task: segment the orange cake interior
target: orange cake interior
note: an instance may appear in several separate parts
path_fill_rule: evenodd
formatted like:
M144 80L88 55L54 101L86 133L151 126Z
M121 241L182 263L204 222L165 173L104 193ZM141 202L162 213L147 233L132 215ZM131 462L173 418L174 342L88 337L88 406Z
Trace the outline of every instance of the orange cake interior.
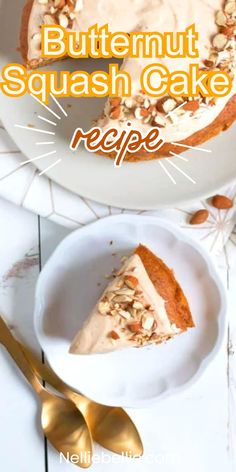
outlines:
M131 347L139 347L149 344L158 344L166 341L184 332L189 328L195 327L189 306L186 298L172 271L168 268L164 262L144 246L140 245L126 261L120 270L109 284L82 327L77 334L71 345L70 352L74 354L92 354L103 353Z

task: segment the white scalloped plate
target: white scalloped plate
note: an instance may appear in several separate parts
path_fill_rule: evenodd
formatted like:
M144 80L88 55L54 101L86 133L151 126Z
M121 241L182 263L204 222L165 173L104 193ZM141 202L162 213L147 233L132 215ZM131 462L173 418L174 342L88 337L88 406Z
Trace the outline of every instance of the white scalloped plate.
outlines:
M60 244L44 268L39 277L36 294L35 325L38 338L51 366L60 378L74 389L100 403L126 407L143 407L162 397L172 394L196 380L213 358L219 349L223 339L225 324L226 305L224 289L211 260L201 248L174 226L158 218L146 216L119 215L105 218L71 234ZM121 351L101 355L77 356L68 353L70 344L74 336L100 295L107 282L105 275L111 273L113 268L120 266L120 257L131 252L140 242L148 246L166 262L168 266L174 269L175 275L186 293L197 327L163 345L140 348L131 348Z
M90 127L93 119L100 114L103 107L104 99L75 99L67 98L59 100L68 114L67 118L51 99L50 104L51 108L62 117L60 121L29 96L25 96L18 99L8 98L0 92L0 114L2 122L20 149L29 160L55 150L57 154L51 154L34 162L41 171L48 169L45 173L53 180L69 190L87 198L106 204L123 208L147 210L173 206L214 194L219 188L233 180L236 175L236 161L235 157L236 143L234 125L230 130L205 144L204 148L210 149L213 153L208 153L191 150L183 155L188 161L178 158L172 158L170 163L165 160L161 162L157 160L137 163L125 163L120 170L114 168L112 160L90 154L83 147L76 154L69 150L69 142L76 127L81 125L85 129ZM0 17L1 21L0 38L0 68L11 62L18 62L22 60L16 50L18 43L20 17L25 0L18 0L14 5L14 15L11 1L0 0ZM108 61L74 60L68 60L54 64L50 68L54 70L67 70L72 72L77 69L83 69L91 72L97 69L108 69ZM36 128L40 128L57 134L53 135L38 134L37 132L15 128L15 124L25 125L32 124ZM45 118L56 122L56 127L40 120L37 116L42 114ZM40 141L55 141L54 145L36 145ZM54 167L49 169L58 159L62 160Z

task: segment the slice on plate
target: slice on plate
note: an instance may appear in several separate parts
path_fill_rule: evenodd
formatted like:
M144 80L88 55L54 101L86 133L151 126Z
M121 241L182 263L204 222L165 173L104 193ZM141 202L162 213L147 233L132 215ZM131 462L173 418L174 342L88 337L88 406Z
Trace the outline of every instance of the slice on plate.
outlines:
M108 286L75 338L69 351L74 354L92 354L109 352L129 347L139 347L154 343L158 344L168 340L194 326L193 320L187 300L172 271L167 267L165 263L144 246L140 245L127 260L116 276Z

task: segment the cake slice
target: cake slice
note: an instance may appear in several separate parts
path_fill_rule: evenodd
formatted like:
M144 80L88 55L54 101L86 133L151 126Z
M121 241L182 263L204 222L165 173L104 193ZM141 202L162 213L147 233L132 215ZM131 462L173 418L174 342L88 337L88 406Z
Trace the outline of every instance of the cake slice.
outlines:
M194 326L194 324L186 297L171 271L165 263L144 246L140 245L127 260L112 282L108 286L75 338L70 348L70 354L93 354L109 352L129 347L138 347L154 343L158 344L168 340Z

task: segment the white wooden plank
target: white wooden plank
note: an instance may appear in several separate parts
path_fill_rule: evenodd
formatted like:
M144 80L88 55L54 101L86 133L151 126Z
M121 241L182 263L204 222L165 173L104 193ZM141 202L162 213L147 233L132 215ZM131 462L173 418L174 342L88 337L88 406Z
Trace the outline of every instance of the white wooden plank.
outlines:
M38 274L38 226L37 217L7 202L0 200L0 245L1 249L0 266L0 308L8 322L13 326L19 337L32 346L37 346L33 332L32 323L34 291L35 285ZM0 383L1 387L0 396L0 408L1 468L7 472L31 472L33 467L35 472L45 472L44 457L44 440L38 424L38 417L39 411L37 399L24 379L4 349L0 345Z
M220 356L208 370L205 376L190 390L185 393L161 402L157 406L144 410L127 411L135 421L141 434L144 443L145 453L142 459L132 460L124 460L98 447L94 450L96 463L90 470L96 472L103 472L105 466L108 462L110 471L117 472L121 469L125 472L134 472L147 470L153 472L157 470L161 472L189 472L208 472L212 470L216 472L229 471L229 466L227 436L227 397L225 365L225 356ZM62 472L72 472L74 467L64 461L61 463L59 455L51 450L49 456L50 472L57 472L59 467Z
M229 452L232 472L236 470L236 293L235 289L236 285L236 267L231 269L229 284L229 295L228 299L229 305L229 328L228 351L228 375L229 397Z
M57 246L71 231L64 227L56 224L51 221L46 219L40 218L40 224L41 246L41 261L43 266L48 259L51 255Z
M96 447L94 457L96 462L90 471L102 472L108 463L110 472L120 471L121 467L124 472L137 472L147 470L153 472L157 470L161 472L208 472L212 470L216 472L229 471L228 416L228 390L227 367L227 338L226 336L224 347L199 381L192 387L179 395L161 402L156 406L146 410L129 410L129 414L133 417L137 424L144 442L145 454L141 460L126 460L101 449L100 447ZM43 262L45 261L59 241L68 231L58 228L50 222L41 221L41 249ZM75 470L73 465L60 460L60 456L49 447L49 472L71 472Z

